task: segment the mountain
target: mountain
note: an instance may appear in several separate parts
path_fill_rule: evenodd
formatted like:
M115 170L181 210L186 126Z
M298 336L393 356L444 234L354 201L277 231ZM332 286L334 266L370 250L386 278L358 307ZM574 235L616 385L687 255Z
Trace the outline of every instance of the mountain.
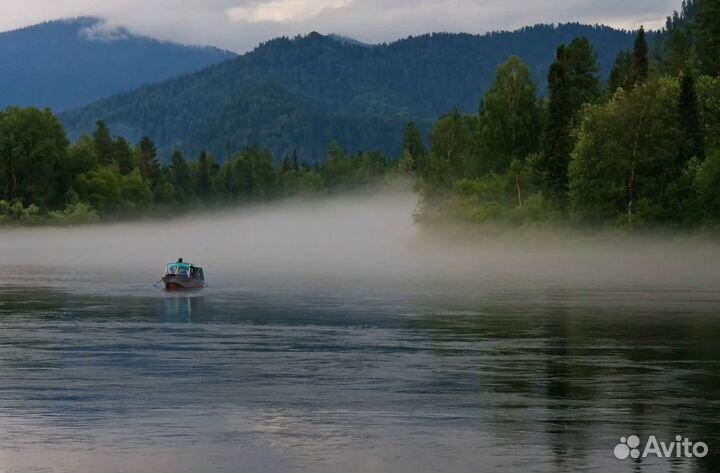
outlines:
M381 45L360 45L315 33L291 39L279 38L262 44L253 51L198 72L105 99L83 108L62 114L61 119L72 137L91 131L97 119L104 119L114 132L136 141L145 134L155 140L164 159L175 147L194 157L204 148L222 159L230 152L254 144L272 149L277 159L296 150L310 163L322 160L330 139L335 138L350 151L377 149L391 155L399 155L403 128L412 119L425 129L440 115L456 108L464 112L477 112L482 95L493 81L497 67L511 55L518 55L528 63L535 79L542 86L557 46L585 35L596 49L605 77L619 51L632 46L634 34L602 26L565 25L539 25L510 32L497 32L484 35L456 34L430 34Z
M0 109L10 105L49 107L58 110L81 106L110 95L134 89L143 84L159 81L197 70L233 57L234 53L209 47L189 47L137 36L121 28L111 29L96 17L50 22L0 34Z

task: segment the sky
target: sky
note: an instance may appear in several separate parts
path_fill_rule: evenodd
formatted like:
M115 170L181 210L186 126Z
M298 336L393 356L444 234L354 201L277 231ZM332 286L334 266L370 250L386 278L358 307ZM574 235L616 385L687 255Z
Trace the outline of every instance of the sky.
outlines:
M241 53L252 49L260 42L282 35L292 36L317 31L325 34L336 33L370 43L390 41L408 36L438 31L476 33L515 28L538 23L554 23L572 21L633 29L643 25L647 28L661 27L666 17L680 7L680 0L0 0L0 31L5 31L49 20L82 16L97 16L107 19L108 28L123 26L135 33L186 44L214 45Z

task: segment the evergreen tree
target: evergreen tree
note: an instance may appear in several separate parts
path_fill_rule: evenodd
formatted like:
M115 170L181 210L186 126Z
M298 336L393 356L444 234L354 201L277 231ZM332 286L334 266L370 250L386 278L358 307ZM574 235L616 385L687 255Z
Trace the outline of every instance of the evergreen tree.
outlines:
M551 65L548 75L548 107L547 118L543 138L543 152L539 163L542 188L548 197L563 206L568 189L568 181L567 172L569 159L573 144L570 134L573 112L573 102L572 89L568 69L568 54L565 46L560 46L557 51L555 62Z
M699 0L699 11L697 16L695 29L696 41L696 55L699 65L700 73L712 76L720 76L720 0Z
M207 199L211 196L212 188L211 167L212 169L211 162L212 158L208 156L207 152L203 150L198 160L198 170L197 179L196 194L202 199Z
M643 83L647 80L649 71L648 46L644 27L641 27L636 38L633 51L632 74L632 86Z
M403 143L403 152L407 151L411 158L410 162L414 165L413 171L418 171L422 172L426 164L426 151L421 132L415 124L414 122L410 122L406 128Z
M157 151L154 143L149 137L145 136L140 142L136 153L137 155L137 164L143 178L147 179L151 184L154 189L160 178L160 165L157 159Z
M96 121L96 128L93 134L96 154L99 164L105 166L112 164L113 160L113 147L112 138L109 129L103 120Z
M665 48L665 53L663 58L662 67L664 72L674 75L683 71L689 60L690 50L689 40L687 34L681 29L676 29L671 32Z
M627 50L619 52L611 71L608 83L608 91L609 95L613 95L619 87L629 91L632 87L632 72L633 56L631 52Z
M600 87L600 80L599 76L600 66L598 62L597 55L587 38L582 37L574 39L567 47L565 56L566 60L567 78L569 82L570 94L573 115L577 113L583 104L596 102L600 97L601 92Z
M678 107L679 125L682 135L682 143L680 155L680 167L684 167L691 158L695 157L701 160L704 158L704 134L702 128L694 77L691 69L688 67L682 75L680 85L680 90L678 100Z
M130 173L135 167L133 156L132 148L129 142L122 137L117 137L113 138L112 147L112 160L117 166L121 174L125 175Z
M182 153L178 150L176 150L171 157L171 168L172 178L180 200L183 200L194 194L191 177L187 163Z

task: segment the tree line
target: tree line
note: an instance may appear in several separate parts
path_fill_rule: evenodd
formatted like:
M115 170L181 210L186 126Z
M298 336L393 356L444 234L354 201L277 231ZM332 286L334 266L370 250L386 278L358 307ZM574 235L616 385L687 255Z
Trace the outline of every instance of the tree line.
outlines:
M374 182L393 171L398 163L377 152L348 154L336 141L330 145L325 163L311 167L295 153L285 157L278 166L273 165L272 152L254 146L248 147L221 163L205 151L193 160L187 160L179 150L173 153L167 165L160 162L155 144L149 137L144 137L134 146L122 136L114 135L103 121L98 121L92 136L84 135L72 146L56 117L47 109L9 107L0 113L0 223L76 223L159 215L288 197L304 197L317 196Z
M405 137L404 154L400 166L416 174L423 204L417 218L424 223L462 222L485 225L537 226L556 224L616 225L630 228L712 226L720 224L720 5L718 0L685 3L676 23L670 20L661 38L668 38L663 49L652 54L643 28L637 32L633 49L619 53L606 85L600 82L598 59L588 39L581 37L559 47L547 76L547 96L539 100L528 66L515 56L499 67L494 82L486 93L477 114L448 113L435 124L430 133L430 146L426 149L416 127L409 125ZM671 41L679 30L690 32L680 49Z
M547 75L547 94L541 97L530 67L515 55L501 65L474 114L450 111L433 124L427 141L419 127L410 122L405 131L401 156L391 159L379 152L348 153L336 142L331 143L323 163L310 165L295 151L274 164L272 152L254 145L220 161L205 150L189 160L176 150L165 165L160 162L156 144L146 136L134 145L98 120L94 132L71 145L59 121L47 110L9 108L0 113L0 221L46 221L71 222L131 217L287 197L318 195L367 184L389 174L413 176L422 203L416 217L420 223L445 225L455 222L519 227L558 224L612 225L633 228L660 226L716 226L720 218L720 0L699 0L685 3L682 11L657 35L663 47L651 46L643 28L636 32L633 49L618 53L607 82L602 81L597 54L589 40L582 36L559 46ZM673 43L680 30L687 40Z

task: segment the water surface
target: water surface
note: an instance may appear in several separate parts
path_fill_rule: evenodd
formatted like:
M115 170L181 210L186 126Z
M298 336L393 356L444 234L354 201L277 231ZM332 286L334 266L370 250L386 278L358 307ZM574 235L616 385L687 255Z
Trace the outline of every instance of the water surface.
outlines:
M720 400L720 348L718 336L720 298L713 288L617 286L563 288L502 280L479 280L470 292L467 286L432 284L318 284L260 281L226 285L219 281L201 293L166 293L142 283L90 272L73 276L54 268L13 268L16 277L0 281L0 470L5 473L38 472L330 472L569 472L718 471ZM611 454L620 437L634 434L671 440L677 433L708 444L712 453L704 460L618 460Z

